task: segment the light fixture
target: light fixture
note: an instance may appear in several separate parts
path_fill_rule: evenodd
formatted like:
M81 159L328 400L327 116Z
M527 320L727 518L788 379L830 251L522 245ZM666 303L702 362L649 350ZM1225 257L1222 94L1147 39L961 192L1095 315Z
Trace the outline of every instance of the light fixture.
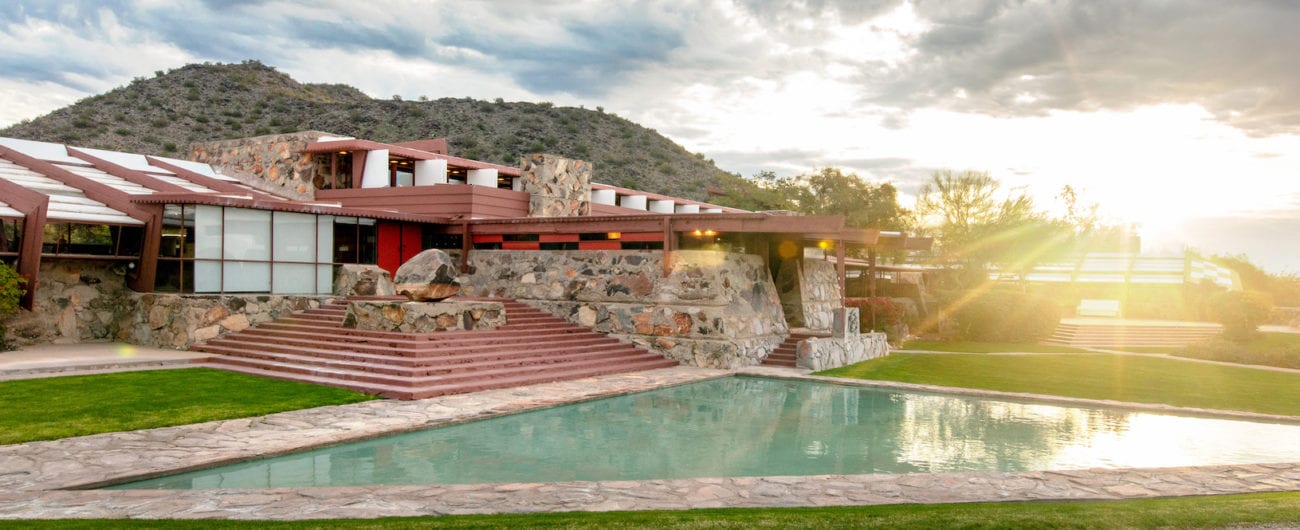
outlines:
M827 240L822 240L817 243L817 245L820 249L825 250L833 247L833 243Z
M349 153L346 151L339 151L338 154L343 155L345 155Z
M700 229L697 229L693 231L693 235L696 237L700 237L704 234L703 233Z
M704 235L710 237L717 235L715 231L711 229L708 229L704 231Z
M621 233L619 232L608 232L606 235L608 240L617 240L621 239Z

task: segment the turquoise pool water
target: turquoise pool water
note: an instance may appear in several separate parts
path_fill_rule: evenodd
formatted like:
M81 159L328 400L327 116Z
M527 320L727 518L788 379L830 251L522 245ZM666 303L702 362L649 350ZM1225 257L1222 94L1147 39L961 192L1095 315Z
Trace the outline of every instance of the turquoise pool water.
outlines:
M1110 409L1068 407L775 379L731 377L473 422L116 486L129 489L196 489L653 479L694 477L1074 469L1094 467L1155 467L1300 461L1300 426L1166 415Z

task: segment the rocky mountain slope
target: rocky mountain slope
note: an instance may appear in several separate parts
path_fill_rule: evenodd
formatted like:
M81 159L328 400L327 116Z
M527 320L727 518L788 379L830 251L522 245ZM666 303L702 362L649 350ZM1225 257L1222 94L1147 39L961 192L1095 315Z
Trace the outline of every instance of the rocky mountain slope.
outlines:
M318 130L384 142L447 137L451 155L516 166L521 155L540 151L591 161L598 182L697 199L707 199L706 189L716 187L725 174L701 154L693 154L655 131L604 111L536 103L447 98L427 101L378 100L343 84L303 84L257 61L247 61L240 64L194 64L140 79L101 95L89 97L47 115L0 130L0 136L65 143L78 146L182 157L191 143L304 130Z

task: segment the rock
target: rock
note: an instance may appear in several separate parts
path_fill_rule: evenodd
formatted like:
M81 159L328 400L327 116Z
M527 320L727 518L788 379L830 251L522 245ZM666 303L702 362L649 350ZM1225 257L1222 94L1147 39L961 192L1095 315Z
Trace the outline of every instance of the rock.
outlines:
M242 314L234 314L220 321L220 326L230 331L241 331L249 327L250 323L246 315Z
M345 264L340 267L334 286L334 294L341 296L359 295L364 296L392 296L396 294L394 284L388 272L376 265Z
M412 301L438 301L459 294L460 286L457 280L457 265L444 251L437 249L429 249L418 254L402 265L395 274L394 281L397 293L405 296Z

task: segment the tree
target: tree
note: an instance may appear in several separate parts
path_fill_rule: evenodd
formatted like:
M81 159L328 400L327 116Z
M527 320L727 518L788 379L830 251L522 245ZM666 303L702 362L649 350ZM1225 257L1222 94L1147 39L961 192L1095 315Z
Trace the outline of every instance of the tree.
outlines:
M1042 261L1059 257L1068 246L1070 239L1069 223L1051 219L1035 209L1032 198L1023 192L1013 192L1000 199L1002 185L985 172L941 170L932 174L931 179L919 192L916 209L918 220L936 236L939 255L946 262L958 264L967 272L967 282L977 282L986 277L985 270L990 264L997 264L1001 269L1022 273Z
M26 282L17 272L4 263L0 261L0 351L7 349L6 331L4 320L11 314L17 311L20 299L26 292L23 286Z
M844 217L846 226L860 228L877 228L889 230L899 230L907 227L908 212L898 204L896 187L888 183L874 185L863 180L855 174L844 174L839 168L825 168L809 174L786 177L778 177L770 171L761 172L752 179L731 175L723 179L723 195L713 202L721 205L750 210L790 210L806 215L838 215Z

